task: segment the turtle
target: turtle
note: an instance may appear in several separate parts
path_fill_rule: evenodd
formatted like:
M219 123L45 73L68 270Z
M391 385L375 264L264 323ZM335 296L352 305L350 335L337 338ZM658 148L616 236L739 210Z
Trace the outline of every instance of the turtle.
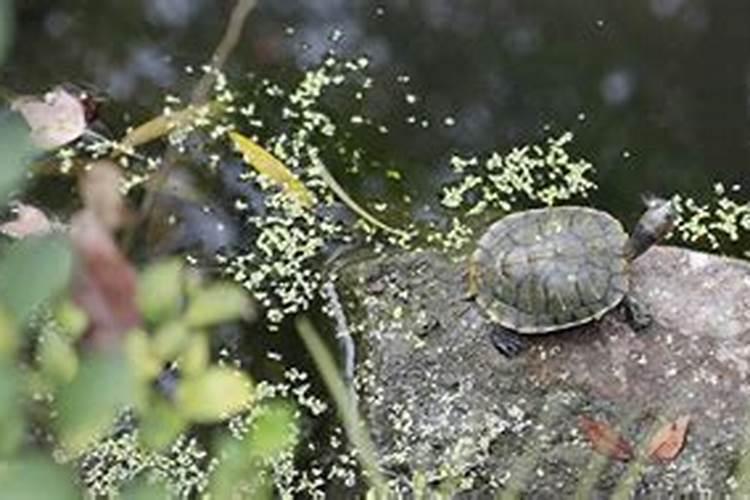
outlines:
M646 210L629 237L619 221L605 211L583 206L563 206L532 209L510 214L494 222L481 237L469 261L469 293L489 319L492 326L490 338L499 352L510 358L522 351L526 345L523 336L551 334L596 321L618 306L623 305L628 319L634 330L641 330L651 324L651 317L647 310L630 295L629 267L631 262L670 232L676 217L675 208L670 201L658 198L646 199Z

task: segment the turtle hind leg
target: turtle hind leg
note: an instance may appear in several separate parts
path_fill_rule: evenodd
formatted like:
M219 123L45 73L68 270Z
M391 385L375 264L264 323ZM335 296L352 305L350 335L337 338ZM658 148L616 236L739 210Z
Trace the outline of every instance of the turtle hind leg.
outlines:
M499 325L494 325L489 332L490 340L497 350L504 356L508 358L512 358L518 355L528 347L527 342L518 334Z
M633 330L637 332L645 329L653 323L653 317L644 304L636 300L632 296L628 295L623 299L623 308L625 315L627 321Z

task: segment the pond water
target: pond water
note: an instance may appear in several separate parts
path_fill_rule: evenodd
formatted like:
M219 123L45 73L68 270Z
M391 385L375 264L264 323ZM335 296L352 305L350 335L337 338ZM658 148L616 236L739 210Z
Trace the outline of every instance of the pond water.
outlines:
M750 166L750 29L750 3L733 0L630 0L626 2L493 0L462 2L447 0L390 1L286 0L282 2L259 1L225 69L229 80L240 81L247 72L291 87L332 53L345 60L365 57L373 88L365 100L338 96L323 102L328 116L353 126L343 132L346 141L367 149L370 160L354 175L349 164L327 164L349 194L368 208L383 202L398 208L383 213L389 224L405 227L411 219L433 219L442 224L452 216L440 204L441 187L455 178L451 157L484 156L572 131L572 150L595 166L597 187L583 203L606 209L631 228L642 210L641 195L681 195L712 200L716 183L734 187L733 198L741 201L748 193L745 173ZM118 110L118 126L135 125L160 113L166 94L187 96L196 80L184 68L205 64L223 33L234 2L199 0L133 0L126 2L92 2L81 0L17 2L17 30L12 51L2 70L4 85L18 92L37 93L64 81L87 85L108 97L106 105ZM191 249L194 244L214 248L241 240L242 223L223 212L219 218L229 231L215 232L198 212L177 241L149 243L156 253ZM296 341L264 338L271 348L283 350L289 362L306 357ZM373 136L356 129L352 116L364 116L386 127L388 133ZM220 199L225 184L207 183L199 188ZM722 248L727 253L742 255L747 238ZM66 205L67 189L56 188L51 205ZM390 182L385 170L398 170L400 182ZM234 176L242 166L237 163L225 166Z
M560 130L572 130L581 153L598 168L598 190L591 201L632 223L640 209L640 194L702 193L715 182L741 183L750 160L750 127L748 123L748 49L750 6L728 0L642 0L630 2L480 1L458 4L444 0L374 2L323 0L312 3L300 1L262 2L252 14L228 67L229 75L251 72L287 81L299 78L301 71L319 63L329 49L345 56L367 55L371 61L369 72L380 87L366 104L368 114L386 123L392 132L377 144L378 150L402 170L416 204L433 197L447 172L447 160L453 152L481 153L492 150L502 151ZM210 56L224 29L231 3L202 0L147 0L119 3L68 1L19 2L17 35L11 57L3 69L7 86L34 93L62 81L91 83L131 112L135 123L161 109L163 94L183 94L193 82L185 77L184 66L202 64ZM345 186L353 192L372 193L366 174ZM414 105L407 102L406 95L415 95Z

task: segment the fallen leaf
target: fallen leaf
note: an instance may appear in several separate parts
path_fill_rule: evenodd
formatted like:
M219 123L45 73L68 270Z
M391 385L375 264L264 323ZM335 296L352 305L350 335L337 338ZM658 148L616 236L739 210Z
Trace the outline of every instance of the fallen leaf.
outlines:
M245 162L252 166L260 173L281 186L285 192L297 201L304 207L308 208L312 206L314 197L301 180L294 175L281 161L250 139L237 132L229 132L230 137L236 149L243 155Z
M78 98L59 87L47 93L41 98L34 96L22 96L15 99L10 108L21 113L31 130L31 141L38 147L44 149L54 149L75 140L83 134L87 126L85 107Z
M633 454L632 446L615 430L605 423L597 421L583 415L579 420L579 425L596 451L609 457L617 460L626 461L632 458Z
M125 148L133 148L153 141L171 133L172 131L190 126L201 120L205 120L220 111L220 106L216 104L211 103L203 106L191 106L165 114L157 116L139 125L128 132L119 143Z
M13 208L17 219L0 224L0 233L19 239L34 235L41 235L49 233L52 229L52 225L46 215L39 209L31 205L19 203Z
M649 442L646 453L650 459L658 461L670 461L677 457L684 446L687 432L690 420L690 416L682 416L675 420L666 424L656 432Z
M321 163L319 171L322 178L331 190L338 196L341 201L362 218L375 226L386 232L408 239L411 236L407 232L390 226L381 221L364 209L352 198L348 194L325 167Z
M73 300L88 316L90 323L88 337L96 348L103 348L115 344L123 333L140 324L141 318L136 303L136 271L117 247L108 231L91 210L83 210L73 217L71 225L71 238L75 255L75 264L71 288Z

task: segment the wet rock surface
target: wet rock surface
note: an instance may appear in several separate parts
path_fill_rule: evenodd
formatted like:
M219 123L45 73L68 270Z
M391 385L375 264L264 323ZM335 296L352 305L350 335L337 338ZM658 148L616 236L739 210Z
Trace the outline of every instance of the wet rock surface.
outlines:
M556 334L530 337L530 349L511 361L500 356L486 337L492 324L466 295L465 265L433 253L404 254L353 264L342 273L342 282L354 293L353 312L362 319L360 379L364 411L386 470L407 482L420 473L432 487L462 491L473 498L490 497L499 491L517 491L540 499L572 495L608 496L618 491L640 498L706 492L714 494L736 492L750 389L750 264L673 247L655 247L632 265L632 294L652 312L655 322L644 331L633 332L623 315L614 311L596 323ZM621 463L595 453L579 427L579 417L585 416L609 423L637 448L642 447L664 422L689 414L691 422L684 450L672 463L655 463L643 457Z

